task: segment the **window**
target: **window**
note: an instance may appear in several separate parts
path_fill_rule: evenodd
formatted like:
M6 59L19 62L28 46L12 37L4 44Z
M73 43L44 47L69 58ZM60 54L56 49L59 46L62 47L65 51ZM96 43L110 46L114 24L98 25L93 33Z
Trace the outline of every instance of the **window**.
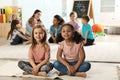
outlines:
M101 0L101 12L115 12L115 0Z

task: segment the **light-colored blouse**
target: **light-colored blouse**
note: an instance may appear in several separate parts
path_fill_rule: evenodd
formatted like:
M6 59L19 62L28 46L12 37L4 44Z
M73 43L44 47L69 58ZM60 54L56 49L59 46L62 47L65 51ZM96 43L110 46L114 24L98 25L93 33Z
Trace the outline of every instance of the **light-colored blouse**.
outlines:
M78 23L76 22L67 22L70 24L74 27L75 31L77 31L80 27Z

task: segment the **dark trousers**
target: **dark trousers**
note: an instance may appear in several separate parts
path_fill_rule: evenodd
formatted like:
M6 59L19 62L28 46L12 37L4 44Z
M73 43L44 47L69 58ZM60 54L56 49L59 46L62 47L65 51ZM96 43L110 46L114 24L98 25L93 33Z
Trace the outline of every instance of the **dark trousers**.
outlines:
M28 41L22 38L17 35L15 38L16 39L12 39L14 40L9 44L14 45L21 44L26 41ZM23 35L24 35L21 31L20 33Z
M58 34L56 39L56 43L60 42L64 40L61 36L61 34ZM52 38L51 36L48 41L50 43L54 43L53 39Z
M54 41L51 36L48 41L50 43L54 43Z
M31 75L32 71L32 67L30 63L28 62L23 61L19 61L18 63L18 67L24 71L30 73ZM46 65L41 66L41 69L40 67L39 72L46 72L46 73L50 72L53 68L53 64L49 62L45 64ZM35 63L36 65L40 63Z
M26 41L28 40L23 39L17 35L15 38L16 39L12 39L14 40L9 44L14 45L21 44Z
M83 46L88 46L93 45L93 44L95 40L93 39L87 39L87 43Z

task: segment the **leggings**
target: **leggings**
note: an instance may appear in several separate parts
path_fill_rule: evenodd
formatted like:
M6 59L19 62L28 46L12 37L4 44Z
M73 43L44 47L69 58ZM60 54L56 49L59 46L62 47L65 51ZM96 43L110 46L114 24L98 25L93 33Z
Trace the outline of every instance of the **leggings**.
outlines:
M58 61L55 61L54 64L54 68L60 72L66 74L67 74L67 70L68 71L67 67ZM79 67L76 72L84 72L88 71L91 67L91 64L88 62L83 62ZM78 62L67 62L72 66L73 66Z
M32 71L32 67L33 68L29 62L21 61L18 62L18 67L24 71L30 73L31 75ZM44 72L49 73L53 68L53 64L49 62L47 63L40 68L39 71L40 72ZM38 64L40 63L36 63L36 65Z

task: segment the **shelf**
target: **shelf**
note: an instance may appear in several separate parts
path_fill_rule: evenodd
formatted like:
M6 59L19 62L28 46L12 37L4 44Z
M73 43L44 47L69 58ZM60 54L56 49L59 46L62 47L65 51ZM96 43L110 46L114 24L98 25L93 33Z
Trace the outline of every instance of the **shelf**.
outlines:
M0 37L8 38L7 37L7 35L10 29L10 23L0 23Z

